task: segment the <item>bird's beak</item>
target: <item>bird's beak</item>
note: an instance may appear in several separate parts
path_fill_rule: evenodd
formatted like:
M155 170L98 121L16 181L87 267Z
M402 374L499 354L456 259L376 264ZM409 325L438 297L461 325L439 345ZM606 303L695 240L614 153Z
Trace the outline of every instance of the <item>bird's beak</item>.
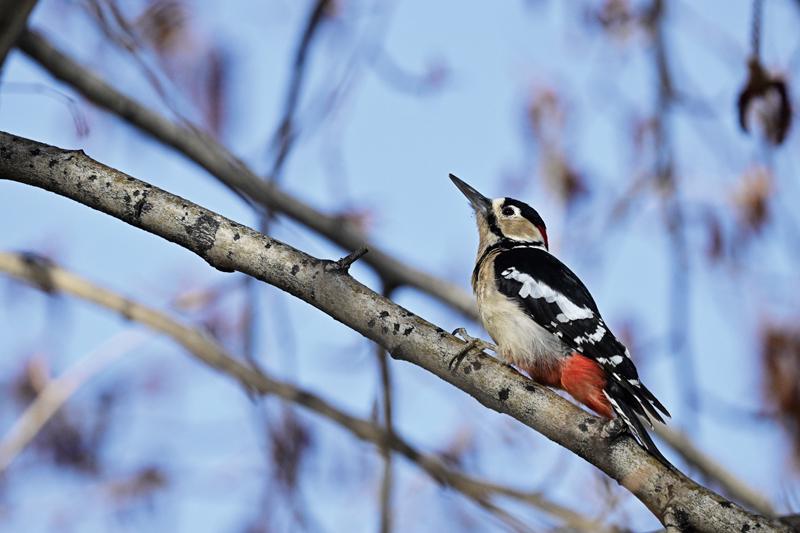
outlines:
M466 196L474 210L478 213L485 215L489 212L491 205L491 201L469 185L454 175L449 173L450 178L459 190Z

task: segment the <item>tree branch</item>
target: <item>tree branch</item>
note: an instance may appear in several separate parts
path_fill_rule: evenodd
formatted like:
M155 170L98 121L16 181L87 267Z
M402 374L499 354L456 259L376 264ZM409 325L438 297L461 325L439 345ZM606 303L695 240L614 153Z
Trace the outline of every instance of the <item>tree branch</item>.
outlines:
M351 251L366 246L371 252L364 258L390 286L407 286L421 289L469 318L477 318L476 307L471 297L461 288L412 267L391 256L374 244L367 242L367 237L359 228L340 217L325 214L283 191L274 184L263 180L214 139L193 127L176 124L123 94L57 49L38 33L26 30L17 42L21 50L54 76L70 85L96 105L118 115L136 128L176 150L200 166L237 193L255 203L277 213L283 214L316 232L342 247Z
M133 337L130 331L126 331L113 337L70 367L57 378L48 381L34 399L0 441L0 474L4 472L7 468L44 427L47 423L79 388L122 356L128 353L145 339L140 337ZM3 254L0 254L0 270L4 270L5 263ZM29 271L35 276L35 267L29 266ZM25 257L17 257L21 261L26 261Z
M696 468L702 475L705 480L711 480L722 489L723 493L736 500L763 514L770 516L774 515L774 510L771 504L764 495L749 487L739 478L727 470L716 460L706 455L692 443L688 436L681 431L656 422L655 427L655 433L665 441L672 449L681 450L682 456L690 466Z
M668 509L690 529L701 531L725 531L760 528L764 531L789 531L788 527L773 519L753 514L700 486L676 470L670 470L635 444L630 436L611 431L608 424L573 405L545 387L538 386L509 367L482 353L468 355L458 372L451 372L447 366L463 345L460 340L369 289L345 273L328 271L329 261L320 260L172 194L92 160L81 151L64 150L5 133L0 133L0 177L51 191L98 210L187 248L223 272L239 271L277 287L301 299L384 347L393 357L418 365L476 398L482 405L513 417L585 459L627 488L663 522ZM242 369L218 362L238 377Z
M506 496L539 508L564 522L568 526L582 531L614 533L614 528L606 528L583 516L538 495L480 480L448 467L437 457L421 453L393 431L388 431L371 422L348 415L314 394L268 376L263 370L253 368L239 362L211 337L201 330L186 325L167 314L110 291L72 273L43 258L27 254L0 252L0 271L26 282L50 294L63 293L77 297L118 313L126 319L140 323L171 338L201 362L235 379L248 391L264 395L273 395L302 406L336 423L360 439L370 442L381 449L388 448L404 456L439 482L455 489L518 529L527 529L491 502L491 495ZM118 349L111 351L103 349L95 356L87 357L77 363L61 377L49 384L14 427L20 426L24 431L9 431L10 436L0 447L0 471L4 468L76 389L83 382L122 353ZM17 437L22 432L24 440Z
M39 0L0 0L0 70L4 63L8 53L15 44L19 36L25 29L29 16Z

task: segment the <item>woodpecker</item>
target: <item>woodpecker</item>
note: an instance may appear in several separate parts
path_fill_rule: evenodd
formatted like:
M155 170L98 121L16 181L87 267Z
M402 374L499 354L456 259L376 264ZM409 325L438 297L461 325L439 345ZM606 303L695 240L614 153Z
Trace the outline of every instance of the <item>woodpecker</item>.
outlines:
M670 464L658 450L642 424L642 419L652 428L652 419L664 423L661 415L670 416L664 406L641 382L628 350L614 335L604 321L592 296L580 279L563 263L550 252L545 223L536 210L525 203L512 198L489 199L451 173L450 179L468 199L476 215L479 237L477 258L472 277L472 286L477 299L480 319L497 346L492 349L502 358L522 370L539 383L566 391L576 400L606 418L620 417L641 446L665 464Z

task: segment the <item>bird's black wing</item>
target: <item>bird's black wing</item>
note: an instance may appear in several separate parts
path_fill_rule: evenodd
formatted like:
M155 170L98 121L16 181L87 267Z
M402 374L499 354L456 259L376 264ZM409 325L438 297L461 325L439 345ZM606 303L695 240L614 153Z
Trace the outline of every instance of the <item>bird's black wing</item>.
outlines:
M588 289L570 269L546 250L535 246L518 246L499 253L494 261L496 282L499 291L516 302L539 325L557 337L569 348L598 362L609 377L604 392L617 414L621 416L644 447L661 457L636 416L642 416L650 423L649 417L664 422L660 412L669 417L668 411L639 380L638 373L625 346L615 337L604 322Z

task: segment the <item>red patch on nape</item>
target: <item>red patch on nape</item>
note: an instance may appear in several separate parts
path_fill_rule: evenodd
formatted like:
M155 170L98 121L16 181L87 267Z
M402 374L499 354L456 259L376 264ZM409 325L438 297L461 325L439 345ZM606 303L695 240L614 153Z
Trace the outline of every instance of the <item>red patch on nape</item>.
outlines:
M549 250L549 242L547 232L545 227L543 226L537 226L537 228L540 232L543 238L545 247Z
M597 413L607 418L613 418L613 411L610 403L603 392L607 380L604 371L597 362L585 356L576 353L563 360L561 371L561 387L579 402L585 405Z

